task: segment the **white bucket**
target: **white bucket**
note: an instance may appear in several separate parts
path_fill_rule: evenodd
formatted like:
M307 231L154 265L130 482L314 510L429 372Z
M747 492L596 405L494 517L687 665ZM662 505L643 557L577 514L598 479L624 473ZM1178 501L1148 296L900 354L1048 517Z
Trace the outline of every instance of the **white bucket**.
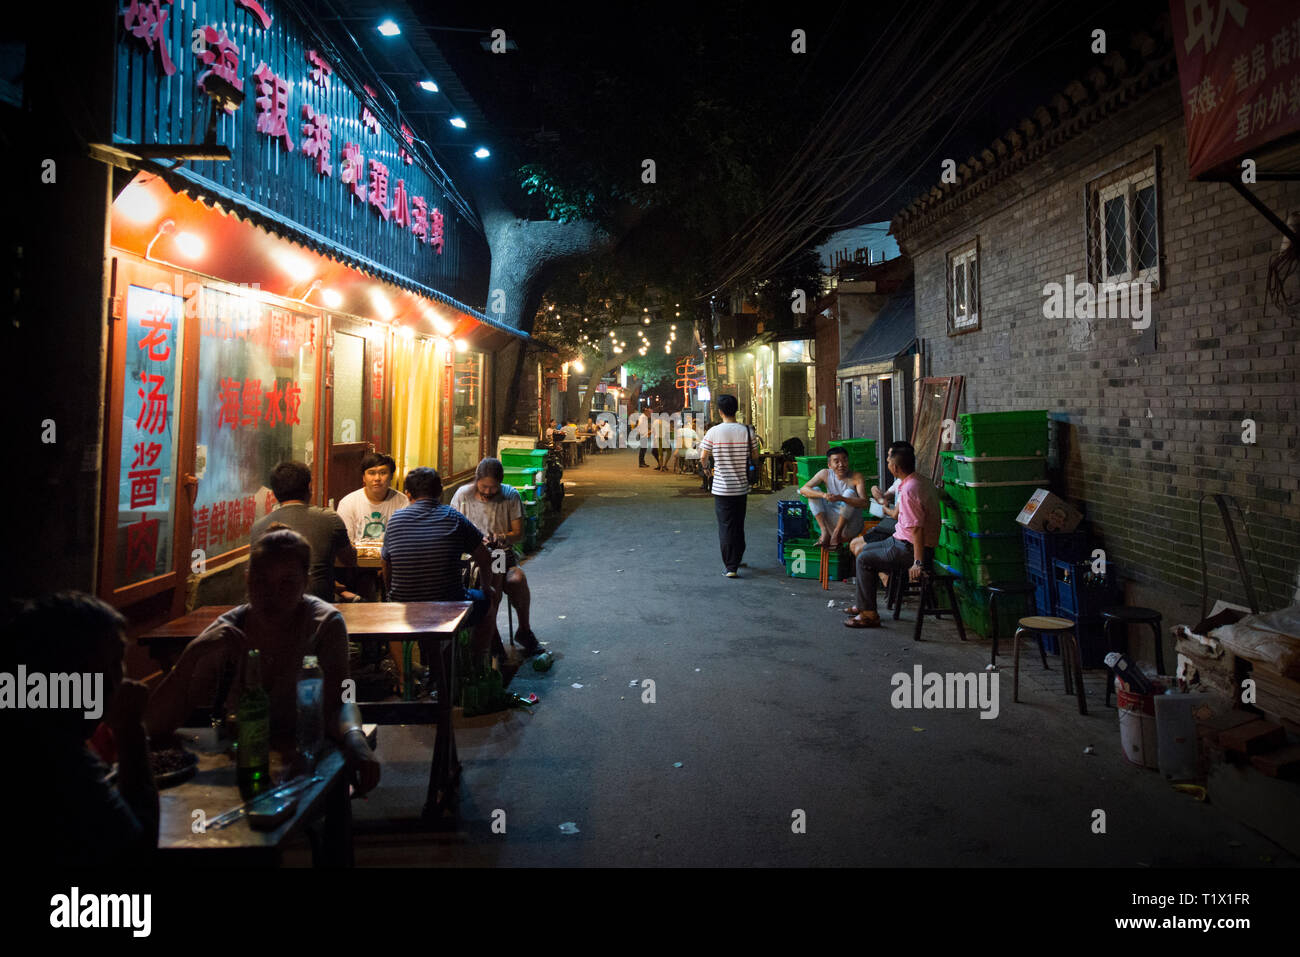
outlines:
M1154 700L1156 696L1139 694L1134 692L1116 689L1121 744L1125 758L1132 763L1145 768L1158 769L1158 739Z

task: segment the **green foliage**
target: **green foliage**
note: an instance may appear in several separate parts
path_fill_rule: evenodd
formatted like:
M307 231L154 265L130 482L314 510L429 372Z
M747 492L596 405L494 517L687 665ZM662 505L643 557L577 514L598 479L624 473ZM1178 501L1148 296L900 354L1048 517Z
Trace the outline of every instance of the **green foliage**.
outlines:
M667 380L675 381L677 353L669 354L652 350L643 357L634 353L631 359L622 363L629 375L634 375L641 379L645 390L653 389Z

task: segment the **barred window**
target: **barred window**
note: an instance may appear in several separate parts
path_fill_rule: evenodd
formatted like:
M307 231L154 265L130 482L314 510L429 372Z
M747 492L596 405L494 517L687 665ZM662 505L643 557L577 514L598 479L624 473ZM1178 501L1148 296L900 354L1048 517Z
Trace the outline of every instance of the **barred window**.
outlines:
M980 327L979 294L979 269L978 238L948 253L948 331L950 335L976 330Z
M1095 283L1146 282L1159 288L1159 222L1156 155L1154 154L1093 181L1087 186L1088 279Z

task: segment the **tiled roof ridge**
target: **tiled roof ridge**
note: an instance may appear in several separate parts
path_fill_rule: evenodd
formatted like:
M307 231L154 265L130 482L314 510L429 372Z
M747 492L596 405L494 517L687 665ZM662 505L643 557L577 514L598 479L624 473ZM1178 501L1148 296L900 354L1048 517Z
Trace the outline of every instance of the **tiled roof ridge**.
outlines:
M1114 49L1095 65L983 149L978 157L972 156L956 165L958 183L940 183L921 194L893 215L889 234L900 236L932 223L1104 119L1134 104L1144 94L1177 76L1177 65L1168 19L1163 17L1156 35L1142 30L1130 36L1128 56Z

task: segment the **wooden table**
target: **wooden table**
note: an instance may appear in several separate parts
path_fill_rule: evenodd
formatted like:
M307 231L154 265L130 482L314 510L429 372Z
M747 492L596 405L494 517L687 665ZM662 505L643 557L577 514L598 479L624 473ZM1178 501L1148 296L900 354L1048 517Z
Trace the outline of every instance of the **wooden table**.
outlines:
M578 465L579 457L582 451L582 447L581 440L577 438L565 438L562 443L564 450L565 463L569 465Z
M353 862L349 787L342 757L333 742L329 742L312 775L322 779L295 793L298 804L291 817L273 830L253 830L245 817L219 830L203 827L224 813L246 803L238 790L235 764L226 752L227 743L217 741L213 728L178 730L187 748L198 753L198 771L192 778L176 786L160 790L159 850L162 863L184 866L278 866L286 842L319 822L323 824L320 835L312 834L313 862L318 866L351 866ZM279 756L273 754L272 773L278 782L285 783ZM374 742L374 725L365 727L367 741Z
M472 605L466 601L452 602L408 602L344 604L336 606L343 618L351 640L412 642L424 638L438 640L437 666L438 700L433 704L411 701L358 703L363 719L381 724L436 724L437 731L425 808L425 815L438 815L447 805L460 772L452 719L452 689L454 685L454 638ZM152 657L186 643L201 634L214 620L234 606L205 606L159 627L139 637L138 642L148 647Z

